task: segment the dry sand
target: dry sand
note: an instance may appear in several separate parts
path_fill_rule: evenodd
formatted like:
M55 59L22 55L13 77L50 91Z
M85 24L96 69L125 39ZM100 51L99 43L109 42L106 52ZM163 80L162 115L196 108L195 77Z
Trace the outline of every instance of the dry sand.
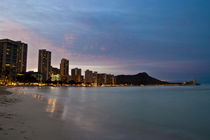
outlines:
M63 124L62 120L57 120L51 117L50 116L49 114L45 112L43 108L44 108L45 104L34 99L30 96L25 95L21 95L17 93L13 92L13 93L8 91L4 88L0 87L0 140L55 140L61 140L70 139L63 137L66 135L60 134L63 132L62 129Z

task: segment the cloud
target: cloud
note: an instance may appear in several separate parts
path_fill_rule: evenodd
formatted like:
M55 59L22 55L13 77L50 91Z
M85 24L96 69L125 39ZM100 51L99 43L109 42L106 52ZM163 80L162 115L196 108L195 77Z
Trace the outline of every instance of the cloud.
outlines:
M26 26L21 24L10 21L3 21L5 22L0 22L0 33L1 31L0 37L1 39L6 38L8 38L14 40L19 40L28 44L28 57L27 66L28 70L33 70L37 71L38 63L38 50L41 49L46 49L52 52L52 65L55 66L59 67L60 61L62 58L66 58L70 60L70 64L72 68L78 66L82 68L92 69L97 68L94 70L100 70L100 72L111 72L110 65L113 66L119 63L117 59L112 58L108 58L105 56L97 55L85 54L71 51L70 49L65 47L66 46L58 46L54 44L51 40L45 38L39 34L34 31L30 29ZM73 35L65 35L64 37L65 39L68 43L73 44L76 37ZM103 47L100 49L105 50Z
M0 38L8 38L14 40L19 40L28 44L28 60L27 67L28 65L28 70L37 70L38 62L38 49L45 49L49 50L53 52L52 56L54 61L54 63L59 63L59 59L60 61L61 57L65 57L69 58L69 57L71 54L64 48L56 46L50 41L44 38L36 33L25 26L21 24L16 23L9 21L3 21L5 22L0 22L0 29L1 35L0 33ZM56 52L55 56L54 53L54 52ZM62 54L62 56L59 55Z
M65 40L67 44L72 45L73 45L76 39L77 39L76 35L70 34L66 34L64 37Z
M28 43L29 46L28 69L37 69L38 53L38 49L46 48L52 52L52 65L58 67L62 57L69 59L71 68L76 66L85 69L87 68L103 72L132 74L141 71L145 71L163 76L168 72L171 76L175 73L179 74L182 80L181 76L200 75L210 74L204 70L209 70L209 34L208 30L210 21L208 17L209 10L208 6L209 2L191 1L193 2L182 1L170 2L166 0L158 1L153 0L149 1L117 1L109 0L105 1L91 0L84 1L80 0L76 1L69 0L61 3L59 0L44 1L40 0L35 1L31 0L25 0L19 1L15 0L2 0L0 4L1 13L0 14L0 38L9 38L22 41Z
M103 46L101 46L100 50L103 51L105 51L107 49Z

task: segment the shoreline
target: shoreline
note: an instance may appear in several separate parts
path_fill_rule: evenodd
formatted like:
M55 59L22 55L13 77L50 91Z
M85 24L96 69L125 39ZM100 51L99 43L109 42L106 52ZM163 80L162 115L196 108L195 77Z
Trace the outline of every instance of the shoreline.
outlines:
M5 89L9 88L6 86L0 86L0 95L9 95L13 93Z
M92 86L82 85L71 85L65 84L61 85L47 84L42 85L32 84L26 84L22 85L24 84L16 85L2 85L1 84L0 89L2 88L3 89L8 88L23 87L85 87L89 88L94 87L92 88L101 87L163 87L178 86L201 86L201 84L191 84L175 83L171 83L169 84L154 84L142 85L144 84L138 85L125 85L127 84L123 85L124 84L118 85L104 85L98 86L90 85Z
M44 140L46 139L55 140L79 139L77 138L83 139L88 138L83 133L87 132L81 129L76 125L75 125L74 121L67 121L63 120L52 113L46 112L46 108L48 100L32 92L34 96L30 94L25 94L24 92L20 93L18 88L12 88L0 87L0 93L6 93L6 95L0 94L0 101L3 96L12 99L16 99L15 101L8 104L0 104L0 140ZM154 133L149 134L151 132L146 133L145 138L150 136L150 135L154 136L158 136L159 132L157 130L158 134ZM162 137L165 138L165 133L160 130L160 134L163 134ZM53 100L49 101L54 105L53 104ZM173 135L170 133L171 139ZM74 133L79 133L75 136ZM57 103L59 107L59 102L57 102ZM179 133L176 134L179 135ZM21 91L21 86L20 89ZM49 103L48 106L49 108Z
M56 131L62 128L62 121L60 120L55 120L55 118L50 117L49 113L44 111L46 104L33 98L29 95L18 94L14 89L11 90L5 87L0 87L0 139L3 140L38 140L50 139L52 140L65 139L60 137L61 136L56 133Z

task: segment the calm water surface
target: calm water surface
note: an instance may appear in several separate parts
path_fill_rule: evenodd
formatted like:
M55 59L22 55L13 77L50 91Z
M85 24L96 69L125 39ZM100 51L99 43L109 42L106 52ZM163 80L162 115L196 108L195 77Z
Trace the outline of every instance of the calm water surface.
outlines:
M45 111L49 112L50 116L64 121L63 130L57 130L60 131L65 131L63 135L71 135L72 139L91 139L101 140L105 139L116 140L140 140L210 140L210 86L186 87L133 87L91 88L60 87L58 88L24 88L22 91L33 96L33 97L46 103ZM69 127L73 125L75 127Z

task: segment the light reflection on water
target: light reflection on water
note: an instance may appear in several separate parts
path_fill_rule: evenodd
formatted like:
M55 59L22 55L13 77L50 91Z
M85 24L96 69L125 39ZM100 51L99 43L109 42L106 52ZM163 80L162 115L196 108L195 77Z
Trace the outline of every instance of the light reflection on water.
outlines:
M48 101L48 105L46 109L46 112L54 113L55 112L56 104L56 99L55 98L53 99L49 98Z
M51 113L52 117L59 118L57 119L61 119L65 118L64 113L64 104L63 106L62 102L58 102L57 98L55 97L46 97L42 95L35 93L29 93L18 90L18 92L17 93L21 95L28 95L32 97L33 98L45 103L46 104L45 108L45 112Z
M114 140L117 139L140 139L144 140L147 139L176 140L184 140L189 139L193 140L210 138L210 134L206 131L210 130L209 124L210 120L208 116L210 115L209 107L210 105L210 95L205 93L210 93L210 87L159 87L115 88L67 88L61 87L59 88L26 88L22 90L24 92L19 92L20 94L29 95L42 102L46 103L44 110L45 111L51 114L51 116L66 121L64 129L69 130L69 126L73 124L80 129L78 136L75 134L77 138L83 137L88 139L105 138Z

